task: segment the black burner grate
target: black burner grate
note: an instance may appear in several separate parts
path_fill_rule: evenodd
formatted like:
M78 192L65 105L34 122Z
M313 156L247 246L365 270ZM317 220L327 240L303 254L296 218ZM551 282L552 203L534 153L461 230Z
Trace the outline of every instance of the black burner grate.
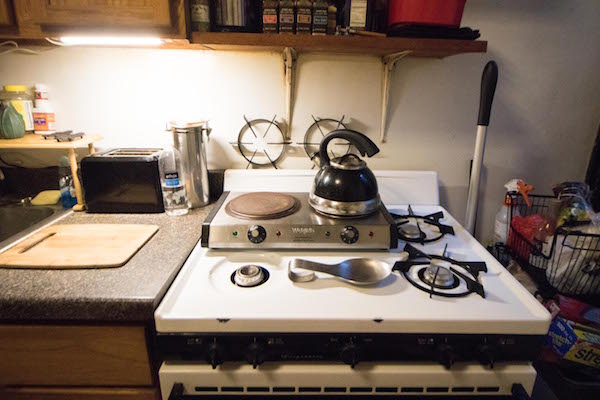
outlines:
M442 211L427 215L415 215L410 204L408 207L408 214L398 214L390 213L394 219L397 227L399 238L407 242L424 244L436 241L440 239L447 234L455 234L452 226L446 225L440 222L445 217ZM437 228L437 233L432 229L431 235L427 235L422 228L420 222L424 223L430 228ZM408 233L408 227L411 227L412 232L416 226L416 235L412 236ZM411 224L411 219L414 219L415 223L414 227Z
M395 263L393 269L402 272L407 281L417 288L425 292L430 294L430 298L434 295L445 297L463 297L472 293L476 293L485 299L485 292L483 286L478 280L480 272L487 272L487 267L485 262L478 262L458 261L445 256L445 248L442 256L430 255L423 252L411 245L407 243L404 249L408 254L408 260L404 261L399 261ZM449 271L454 275L455 283L450 287L446 288L436 285L432 282L428 283L424 278L426 267L432 265L431 260L438 260L454 265L449 267ZM423 266L417 274L421 282L417 281L410 276L409 271L414 266ZM466 284L466 290L462 292L450 292L445 290L455 289L461 280ZM453 266L461 267L466 273L462 273Z

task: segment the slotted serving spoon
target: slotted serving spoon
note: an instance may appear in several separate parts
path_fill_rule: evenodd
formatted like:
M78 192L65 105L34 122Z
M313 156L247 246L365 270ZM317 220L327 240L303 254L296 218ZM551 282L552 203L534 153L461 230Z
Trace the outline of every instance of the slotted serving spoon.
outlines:
M314 280L316 276L315 272L319 272L334 276L356 285L369 285L377 283L385 279L391 274L392 270L390 265L380 260L367 258L356 258L346 260L336 264L327 264L319 263L302 259L295 259L291 260L288 266L288 277L295 282L306 282Z

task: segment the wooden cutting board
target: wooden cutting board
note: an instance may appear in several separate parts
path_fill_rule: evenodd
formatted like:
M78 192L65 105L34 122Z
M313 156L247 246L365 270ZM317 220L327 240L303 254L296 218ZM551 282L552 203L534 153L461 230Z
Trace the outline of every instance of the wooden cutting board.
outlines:
M158 226L154 225L132 224L77 224L73 225L55 225L49 226L39 231L0 254L0 267L17 268L63 269L74 268L98 268L119 267L125 264L158 230Z

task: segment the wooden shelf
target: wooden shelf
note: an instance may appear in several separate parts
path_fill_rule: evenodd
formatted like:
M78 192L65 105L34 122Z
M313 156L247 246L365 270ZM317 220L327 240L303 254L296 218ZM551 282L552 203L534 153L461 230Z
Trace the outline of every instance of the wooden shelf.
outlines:
M214 50L255 51L279 51L288 46L300 52L363 54L382 56L404 51L411 50L410 56L421 57L434 57L441 58L462 53L487 52L487 41L480 41L445 39L396 38L386 37L348 36L324 36L277 34L243 33L196 32L192 32L191 43Z
M95 142L102 140L103 136L92 134L87 134L82 138L77 140L65 142L58 142L54 140L44 139L41 135L31 134L26 134L23 138L13 139L0 139L0 149L71 149L79 147L87 146Z

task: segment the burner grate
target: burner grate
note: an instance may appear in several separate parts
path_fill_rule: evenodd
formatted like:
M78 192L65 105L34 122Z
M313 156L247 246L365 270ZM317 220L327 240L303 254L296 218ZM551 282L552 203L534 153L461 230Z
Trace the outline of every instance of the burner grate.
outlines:
M408 207L408 214L398 214L390 213L394 219L397 227L399 238L407 242L424 244L433 242L438 240L447 234L455 235L453 227L439 222L445 217L442 211L427 215L416 215L413 211L410 205ZM427 227L421 227L422 222Z
M404 261L399 261L395 263L393 269L402 272L407 281L417 288L429 294L430 298L434 295L445 297L463 297L472 293L476 293L485 299L485 292L482 284L477 280L481 272L487 272L487 267L485 262L476 262L458 261L445 256L446 248L441 256L427 254L417 249L410 244L406 244L404 249L408 254L408 260ZM440 285L436 283L437 271L433 279L427 279L425 275L428 268L436 265L433 261L442 261L451 265L447 270L453 274L453 281L451 285ZM420 282L412 277L409 272L413 266L424 266L417 273ZM451 292L448 290L459 288L461 280L465 284L466 290L458 292ZM466 273L461 272L454 266L462 268ZM439 265L437 269L442 268L447 268Z

